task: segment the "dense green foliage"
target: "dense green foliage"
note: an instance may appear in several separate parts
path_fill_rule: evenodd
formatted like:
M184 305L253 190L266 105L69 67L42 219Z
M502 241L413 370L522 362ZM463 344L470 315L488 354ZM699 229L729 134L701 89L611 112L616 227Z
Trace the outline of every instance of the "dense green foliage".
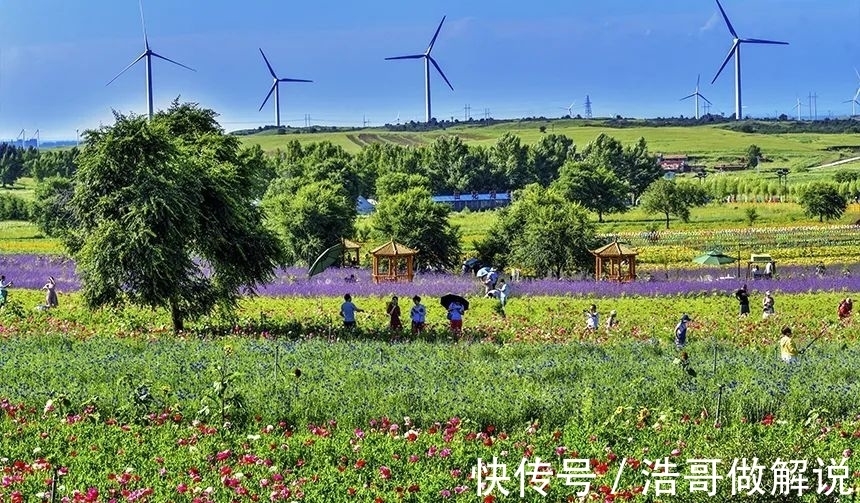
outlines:
M237 139L224 135L217 125L214 112L191 105L174 104L167 112L161 112L149 123L146 118L117 115L115 125L88 132L75 179L74 195L69 202L71 216L62 235L81 275L85 302L92 307L125 303L170 308L174 330L181 330L185 319L208 314L217 303L229 308L237 297L239 286L251 287L272 277L272 270L279 261L280 250L275 236L262 226L262 213L251 204L260 183L258 165L242 156ZM211 273L204 272L203 265L210 267Z
M815 183L806 188L799 198L799 202L809 217L818 217L819 221L839 219L844 212L847 206L847 202L845 198L833 184Z
M658 180L644 192L642 200L642 207L647 212L665 214L666 229L669 228L670 215L674 215L684 222L689 220L691 207L706 205L708 194L700 185L689 183L666 180Z

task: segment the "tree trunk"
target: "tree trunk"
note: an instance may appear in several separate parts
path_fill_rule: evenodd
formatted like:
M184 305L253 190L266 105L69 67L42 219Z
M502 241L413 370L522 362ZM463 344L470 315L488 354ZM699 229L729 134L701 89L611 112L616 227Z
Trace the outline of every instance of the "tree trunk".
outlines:
M664 215L666 215L666 229L669 229L670 221L670 216L668 212Z
M173 326L174 333L178 333L184 330L184 323L183 316L181 312L177 303L171 299L170 304L171 318Z
M603 223L603 213L599 211L598 212L598 219L599 223Z

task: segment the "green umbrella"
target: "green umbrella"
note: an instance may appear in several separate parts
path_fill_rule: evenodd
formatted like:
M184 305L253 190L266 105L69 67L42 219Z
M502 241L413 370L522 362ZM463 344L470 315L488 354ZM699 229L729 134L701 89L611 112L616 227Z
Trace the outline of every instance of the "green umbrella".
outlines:
M324 271L326 269L337 263L341 260L344 248L342 243L338 243L322 252L318 258L313 263L308 270L308 276L309 278Z
M693 262L703 265L723 265L732 263L736 261L736 259L717 251L710 251L693 259Z

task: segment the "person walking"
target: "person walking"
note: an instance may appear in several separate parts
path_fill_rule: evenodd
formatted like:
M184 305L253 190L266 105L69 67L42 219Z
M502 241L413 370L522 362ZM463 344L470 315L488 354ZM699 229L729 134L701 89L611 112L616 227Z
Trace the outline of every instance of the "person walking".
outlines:
M735 296L739 303L740 312L739 315L745 317L749 315L750 311L750 306L749 297L746 283L742 287L735 292Z
M414 304L410 311L412 334L416 335L423 331L425 327L426 311L425 306L421 304L421 296L415 295L412 300Z
M46 284L42 289L46 291L46 298L45 307L49 308L58 307L58 297L56 292L56 288L55 279L51 276Z
M386 313L390 316L390 321L389 326L392 331L398 332L402 329L402 325L400 317L401 315L401 310L398 302L398 298L395 294L387 305L386 308Z
M853 303L850 297L847 297L840 302L837 311L838 317L840 321L844 321L850 318L852 311L853 307Z
M5 306L8 298L8 287L12 286L13 283L11 281L7 282L5 275L0 275L0 307Z
M798 351L797 350L792 339L792 331L790 327L784 326L781 331L782 337L779 342L781 359L786 363L792 364L797 362Z
M592 304L590 307L590 309L585 312L586 318L586 328L589 330L597 330L599 326L599 315L596 305Z
M450 322L450 328L457 336L462 332L463 316L465 309L463 305L456 301L455 301L448 305L448 314L447 316Z
M502 310L504 310L509 294L509 287L507 283L506 283L504 279L499 279L497 286L498 296Z
M763 319L767 319L775 314L774 299L770 291L766 291L765 296L762 303L763 309Z
M683 314L678 324L676 325L674 333L674 342L677 349L680 350L684 348L686 344L687 336L687 325L689 321L692 321L690 317L686 314Z
M355 316L357 312L366 312L358 307L352 302L352 296L348 293L344 295L344 301L341 306L340 314L343 320L344 327L351 330L356 327L356 320Z
M609 315L607 319L606 328L607 331L610 331L618 326L617 311L615 310L611 310Z

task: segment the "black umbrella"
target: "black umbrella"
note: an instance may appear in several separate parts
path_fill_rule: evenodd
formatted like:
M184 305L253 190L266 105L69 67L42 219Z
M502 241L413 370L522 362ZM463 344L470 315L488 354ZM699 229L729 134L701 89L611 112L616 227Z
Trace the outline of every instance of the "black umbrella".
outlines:
M456 302L463 306L464 310L468 310L469 306L469 302L461 296L453 294L448 294L441 297L440 300L441 305L447 309L452 303Z
M338 243L322 252L320 256L313 263L308 270L308 276L309 278L324 271L326 269L339 262L341 259L344 247L342 243Z

